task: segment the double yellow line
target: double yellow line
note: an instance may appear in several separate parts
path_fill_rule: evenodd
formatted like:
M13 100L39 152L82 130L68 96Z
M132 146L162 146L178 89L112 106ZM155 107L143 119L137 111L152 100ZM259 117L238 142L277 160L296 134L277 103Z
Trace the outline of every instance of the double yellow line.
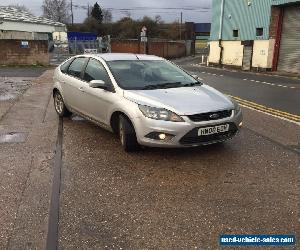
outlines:
M273 115L283 118L293 121L298 122L300 122L300 116L293 114L274 109L249 101L242 99L241 98L229 95L229 96L235 100L240 104L244 106L258 110Z

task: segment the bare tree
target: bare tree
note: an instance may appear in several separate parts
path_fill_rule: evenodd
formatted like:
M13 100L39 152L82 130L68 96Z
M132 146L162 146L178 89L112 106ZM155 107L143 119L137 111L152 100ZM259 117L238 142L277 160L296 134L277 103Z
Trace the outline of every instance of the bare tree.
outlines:
M103 21L103 23L111 23L112 21L112 12L110 10L106 9L102 9Z
M30 14L32 14L32 12L24 5L17 4L14 4L7 6L10 7L17 9L19 11L26 12Z
M43 11L43 16L54 21L65 23L68 23L70 20L70 4L66 1L68 0L44 0L42 7Z

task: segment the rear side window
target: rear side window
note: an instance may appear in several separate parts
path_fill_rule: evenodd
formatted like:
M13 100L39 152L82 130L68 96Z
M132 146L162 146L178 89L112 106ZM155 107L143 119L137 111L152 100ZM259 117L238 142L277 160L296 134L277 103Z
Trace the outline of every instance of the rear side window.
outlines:
M98 61L94 59L90 59L89 63L87 65L84 75L84 80L88 82L92 81L93 80L102 80L106 83L108 84L111 83L110 77L109 76L106 70L102 64Z
M60 69L62 73L67 73L68 68L71 63L72 63L73 59L72 59L70 60L69 60L62 65L61 65Z
M80 58L76 58L71 64L68 69L68 74L78 78L81 78L81 73L86 62L87 58L82 57Z

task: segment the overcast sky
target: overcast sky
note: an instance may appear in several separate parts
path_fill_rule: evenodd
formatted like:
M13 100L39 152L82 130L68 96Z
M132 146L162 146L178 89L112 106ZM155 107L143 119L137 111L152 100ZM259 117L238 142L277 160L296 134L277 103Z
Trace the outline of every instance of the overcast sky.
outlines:
M140 18L146 15L153 17L156 15L161 15L163 19L167 22L169 22L180 19L180 12L183 11L183 22L187 21L200 22L211 22L211 4L212 0L147 0L149 1L141 0L140 1L134 0L102 0L98 2L102 8L115 8L112 10L113 18L114 22L127 14L123 11L117 10L116 9L140 7L150 7L154 9L141 8L143 10L130 10L131 17L135 19ZM24 5L32 11L36 15L42 15L41 7L43 0L5 0L5 5L13 4L17 4ZM87 11L83 9L74 8L74 22L81 22L85 19ZM87 4L93 5L96 1L94 0L73 0L73 4L83 6L87 6ZM168 9L169 8L179 8L194 9L192 10ZM0 5L4 5L2 2Z

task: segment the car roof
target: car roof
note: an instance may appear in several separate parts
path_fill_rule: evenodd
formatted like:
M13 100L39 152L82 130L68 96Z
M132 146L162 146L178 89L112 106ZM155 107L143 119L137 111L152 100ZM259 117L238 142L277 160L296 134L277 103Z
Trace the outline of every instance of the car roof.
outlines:
M91 56L101 58L106 61L112 61L129 60L164 60L166 59L157 56L151 55L140 54L126 53L104 53L102 54L91 54Z

